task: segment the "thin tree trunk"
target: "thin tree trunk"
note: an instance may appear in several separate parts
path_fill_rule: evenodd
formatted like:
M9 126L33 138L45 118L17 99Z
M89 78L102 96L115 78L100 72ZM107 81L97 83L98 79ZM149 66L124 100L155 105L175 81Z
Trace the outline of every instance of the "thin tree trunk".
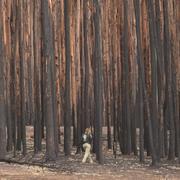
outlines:
M172 94L172 60L170 54L170 43L169 26L168 9L168 2L167 0L163 0L164 16L164 50L166 70L166 76L167 88L167 100L168 116L167 120L168 119L170 125L170 129L169 146L169 150L168 159L170 160L174 160L175 156L175 129L173 111L173 104L172 99L173 101Z
M20 115L21 113L21 129L22 127L21 133L21 137L23 149L23 155L27 154L26 153L26 128L25 111L25 89L24 74L24 61L25 63L24 48L25 45L24 40L24 34L23 19L24 21L23 14L23 2L20 1L20 10L19 8L20 14L20 22L19 27L20 25L19 36L20 39L19 43L19 47L20 63L20 84L21 100L20 104L21 110Z
M103 89L103 82L102 65L103 67L102 58L102 48L101 25L101 18L100 14L101 5L99 1L100 0L94 0L95 13L94 17L95 35L95 78L95 121L95 138L96 143L95 144L97 148L96 149L96 157L99 162L99 163L103 164L104 160L102 149L102 127L103 109L103 93L102 95Z
M39 1L34 0L33 19L33 32L35 32L33 36L34 37L33 41L34 43L33 48L34 46L34 89L34 94L35 100L34 98L35 104L35 110L34 129L34 149L35 153L36 153L42 149L41 140L42 142L42 135L41 131L42 127L41 117L42 119L41 112L41 89L40 75L41 57L41 46L40 31L41 31L40 27L41 25L39 21L40 21L40 10L41 3L40 5Z
M84 105L85 107L84 108L85 114L84 118L85 116L85 127L90 127L90 121L89 116L90 118L89 106L90 102L89 104L89 75L90 77L89 70L89 55L88 48L89 50L88 45L89 44L88 37L88 1L84 1L83 4L84 2L84 9L83 7L84 15L84 19L83 17L84 23L83 22L84 28L84 50L85 66L85 82L84 86L85 84L84 95Z
M0 58L1 56L0 65L0 121L1 125L0 126L0 160L5 159L6 153L6 120L5 103L4 92L5 88L4 83L5 85L4 68L5 61L4 54L4 48L3 31L3 1L1 1L0 4L0 43Z
M71 58L70 40L70 4L70 0L64 0L64 13L65 31L65 50L66 58L65 83L65 109L64 126L64 149L65 155L70 155L71 147L71 115L70 90L70 82Z
M125 97L126 101L124 107L125 105L125 119L127 126L127 133L126 152L128 154L130 154L132 150L131 143L131 125L130 108L130 99L129 94L130 96L129 89L129 59L128 42L128 9L128 1L126 0L124 0L124 34L125 32L124 37L124 64L125 72L124 76L125 84Z

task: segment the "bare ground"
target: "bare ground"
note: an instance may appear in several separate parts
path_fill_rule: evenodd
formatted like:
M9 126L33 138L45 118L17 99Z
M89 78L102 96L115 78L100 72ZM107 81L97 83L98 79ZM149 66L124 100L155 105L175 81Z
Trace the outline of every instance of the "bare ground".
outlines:
M90 180L113 180L117 179L150 180L159 180L164 179L169 180L173 179L176 180L180 179L180 165L176 162L168 162L165 158L162 162L161 165L155 168L151 167L150 164L151 162L149 158L146 158L146 160L143 164L139 163L139 158L132 155L130 156L123 156L120 154L118 154L116 160L113 156L112 150L108 150L104 147L103 151L105 156L105 160L103 165L99 165L95 160L95 155L93 155L94 162L93 164L87 163L83 164L81 161L84 154L75 155L76 148L72 148L72 153L70 157L65 157L63 153L63 145L60 145L60 152L58 157L55 162L46 162L45 159L44 153L41 153L34 155L32 147L33 147L33 139L31 138L31 134L32 130L30 130L28 134L28 154L24 157L19 153L16 158L13 158L13 154L11 153L8 154L7 159L9 159L11 163L5 163L1 162L0 165L0 180L11 179L21 180L22 179L48 179L79 180L83 179ZM14 160L22 165L16 163L12 163ZM43 148L45 145L43 141ZM45 150L45 148L42 149Z
M32 179L48 179L48 180L52 179L75 180L79 180L83 179L90 180L106 180L110 179L113 180L120 179L124 180L128 179L139 180L159 180L164 179L169 180L173 179L176 180L180 179L180 171L176 169L166 170L160 169L138 168L132 168L130 167L123 170L121 167L117 173L108 171L107 167L102 166L97 168L101 171L100 172L94 171L91 169L96 169L98 165L85 165L82 171L80 172L72 172L64 171L64 173L61 169L60 171L53 169L38 167L39 166L20 165L14 164L0 163L0 180L15 179L15 180ZM86 171L89 167L90 166L91 166L90 171Z

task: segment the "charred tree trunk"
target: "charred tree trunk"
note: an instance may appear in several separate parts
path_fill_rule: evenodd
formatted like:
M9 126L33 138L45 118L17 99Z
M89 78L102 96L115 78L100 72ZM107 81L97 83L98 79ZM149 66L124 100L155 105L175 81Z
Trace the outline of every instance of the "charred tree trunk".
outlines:
M21 117L20 115L21 133L21 138L23 149L23 155L27 154L26 153L26 127L25 110L25 85L24 78L25 80L24 73L24 61L25 63L24 49L25 45L24 40L24 34L23 19L24 21L23 14L23 3L24 2L20 1L20 10L19 8L20 14L20 22L19 27L20 25L19 34L19 38L20 38L19 42L19 46L20 64L20 95L21 93L20 111Z
M151 113L154 138L153 139L156 152L157 156L157 160L159 161L159 155L158 130L158 113L157 115L158 109L158 96L157 77L157 63L159 59L159 55L157 52L158 48L159 49L161 48L157 46L157 37L155 20L155 16L153 4L153 1L149 0L147 0L147 8L149 23L150 42L151 58L151 103Z
M5 103L4 92L5 88L4 83L5 85L4 69L4 65L5 61L4 56L4 48L3 31L3 1L1 1L0 4L0 58L1 56L0 65L0 124L1 122L0 129L0 160L5 159L6 153L6 120Z
M90 116L89 105L90 105L89 100L89 54L88 50L89 52L88 43L88 1L84 1L83 4L84 2L84 9L83 7L84 15L84 19L83 17L84 23L83 22L84 28L84 49L85 71L85 81L84 98L84 107L85 105L84 109L85 113L84 119L85 117L85 127L90 127L90 118L89 120Z
M124 0L124 40L123 38L124 50L123 48L124 52L124 86L125 100L124 109L124 120L126 125L125 136L127 137L126 148L125 153L130 154L132 150L131 143L131 125L130 108L130 97L129 89L130 91L129 80L129 52L128 41L129 37L128 32L128 1L126 0Z
M52 29L52 20L51 16L52 16L50 8L50 5L48 0L43 0L41 1L42 15L42 24L43 32L42 30L43 38L44 56L46 72L45 77L45 101L46 107L45 111L46 127L46 159L49 160L55 160L57 156L56 142L56 138L57 134L55 134L55 129L56 123L55 125L56 120L53 118L55 117L53 107L54 109L53 100L53 89L56 87L52 87L52 81L54 81L52 74L53 68L52 64L54 60L53 44Z
M167 114L167 118L169 122L170 129L169 146L169 150L168 159L170 160L174 160L175 156L175 127L174 123L173 106L172 89L172 60L170 54L170 43L169 26L168 8L168 2L167 0L163 0L164 16L164 50L166 70L166 79L167 85L166 83L167 89L167 109L168 113Z
M71 147L70 148L71 142L71 115L70 90L70 82L71 58L70 40L70 3L72 1L68 0L64 0L64 13L65 31L65 51L66 61L65 86L65 109L64 126L64 149L65 155L70 155Z
M96 157L99 162L99 163L103 164L104 161L102 149L102 130L103 110L103 80L102 65L103 67L102 58L102 47L101 24L101 14L100 10L101 8L99 0L94 0L95 13L94 16L95 36L95 57L94 61L95 68L94 66L95 80L95 87L94 85L95 91L95 134L95 139L96 143L95 144L97 148L96 149Z
M40 10L41 3L40 5L39 1L34 0L33 21L33 32L35 32L33 36L34 37L33 41L34 43L33 48L34 46L34 89L34 94L35 100L34 98L35 104L35 110L34 129L34 150L36 154L39 151L41 151L42 145L41 146L42 136L41 130L42 128L42 117L41 112L42 114L41 107L41 84L40 77L41 71L40 73L41 61L41 42L40 35L41 28L40 30L41 25L39 21L40 21Z
M153 166L154 164L155 166L157 161L156 154L153 141L152 123L152 122L151 118L149 102L147 91L145 83L145 73L144 64L142 56L142 47L141 40L140 23L140 11L139 9L140 5L138 0L134 0L135 13L136 19L136 28L137 42L138 64L139 74L140 80L142 84L142 86L144 102L147 114L148 125L149 137L149 141L151 150L152 162Z

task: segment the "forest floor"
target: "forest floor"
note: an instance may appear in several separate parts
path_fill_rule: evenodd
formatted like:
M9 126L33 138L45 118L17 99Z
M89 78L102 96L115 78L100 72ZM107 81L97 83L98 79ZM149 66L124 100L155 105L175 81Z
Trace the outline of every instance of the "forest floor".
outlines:
M81 162L83 154L75 154L76 149L73 147L72 153L69 157L65 157L63 153L63 145L60 146L60 152L56 162L45 162L44 152L34 155L32 147L33 147L33 140L29 132L27 140L28 149L28 153L25 157L18 153L14 159L12 153L8 154L7 159L10 159L9 163L0 162L0 180L13 179L19 180L24 179L52 179L75 180L79 180L83 179L90 180L110 180L120 179L125 180L129 179L138 180L160 180L162 179L169 180L173 179L176 180L180 179L180 165L176 162L170 162L164 159L159 166L155 168L150 166L151 161L148 157L143 164L140 163L138 157L132 155L130 156L122 156L121 154L117 154L116 160L113 155L112 150L108 150L104 147L103 151L105 158L103 165L99 165L95 160L95 155L93 155L94 162L93 164ZM45 149L45 145L43 142L43 152ZM18 163L12 163L16 161Z
M55 179L62 180L84 180L82 179L89 180L142 180L179 180L180 178L180 172L174 169L168 170L156 169L152 169L144 167L145 168L142 167L138 169L137 167L133 168L130 167L122 169L123 168L116 168L117 172L111 172L110 174L110 170L108 170L103 166L98 168L101 172L96 172L96 168L100 165L88 165L90 164L85 165L81 171L82 172L67 172L59 170L59 171L54 169L44 168L38 166L20 165L14 164L0 163L0 180L6 180L10 179L17 180L25 180L27 179L34 180L38 179L39 180L43 179L48 180L57 180ZM90 169L89 166L90 166L92 167ZM89 169L87 172L88 167Z

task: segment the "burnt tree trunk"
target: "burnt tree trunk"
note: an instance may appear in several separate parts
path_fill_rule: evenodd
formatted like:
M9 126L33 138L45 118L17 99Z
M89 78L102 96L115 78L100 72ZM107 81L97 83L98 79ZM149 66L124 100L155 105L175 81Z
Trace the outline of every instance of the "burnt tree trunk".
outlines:
M130 96L129 89L130 91L129 80L129 52L128 41L129 37L128 32L128 1L126 0L124 0L124 37L123 41L124 47L124 67L124 91L125 95L124 114L124 118L123 116L126 126L125 135L127 139L125 151L127 151L124 153L130 154L132 150L131 139L131 119L130 114L131 116L130 109Z
M50 5L48 0L43 0L41 1L42 15L42 24L43 32L42 30L43 36L43 42L45 66L46 70L45 77L45 102L46 106L45 110L46 128L46 159L49 160L55 160L57 156L56 142L56 138L57 134L55 134L55 129L56 123L55 125L56 120L54 118L54 113L53 106L54 108L53 101L53 88L55 88L56 87L52 87L52 81L54 81L53 77L52 79L52 74L53 68L52 64L54 60L53 42L52 31L52 20L51 16L52 16L50 8Z
M152 122L151 118L149 102L146 86L145 81L145 71L144 64L142 56L142 49L141 38L140 25L140 11L139 9L140 5L138 0L134 0L135 13L136 19L136 26L137 44L137 49L138 57L140 57L136 59L138 59L138 65L140 81L141 81L142 85L143 94L144 102L147 114L148 126L149 136L150 150L151 148L152 164L155 165L157 161L156 154L153 141Z
M41 31L40 26L41 28L40 19L40 7L41 5L38 0L37 2L36 0L34 1L33 18L33 32L35 32L33 36L34 40L33 38L34 46L33 44L34 50L34 91L35 110L34 129L34 150L36 154L39 151L41 151L42 145L41 146L42 136L41 130L42 128L42 122L41 99L41 83L40 79L41 55L41 44L40 33Z
M5 85L4 77L4 65L5 61L4 56L4 48L3 31L3 1L1 1L0 4L0 58L1 56L0 65L0 125L1 123L0 128L0 160L4 159L6 154L6 120L5 103L4 92L5 88L4 83Z
M20 64L20 95L21 93L20 111L21 117L20 115L21 133L21 138L23 149L23 155L27 154L26 153L26 127L25 110L25 85L24 78L25 80L24 73L25 75L24 71L25 67L24 66L25 59L24 52L25 43L24 42L24 33L23 20L24 22L23 13L23 3L22 1L18 2L20 3L19 12L20 10L20 22L19 27L20 25L19 34L19 46Z
M94 61L95 68L94 66L95 80L95 88L94 86L95 94L95 138L96 144L95 142L96 148L96 157L99 162L99 163L103 164L104 160L102 149L102 130L103 110L103 80L102 65L103 67L102 58L102 47L101 24L101 15L100 10L101 8L99 0L94 0L95 13L94 16L95 36L95 56Z
M174 122L173 107L172 88L172 60L170 54L170 40L169 27L168 8L168 2L167 0L163 0L164 16L164 54L166 70L166 74L167 98L166 96L167 100L167 116L166 118L169 122L170 133L169 142L169 151L168 158L169 160L173 160L175 157L175 127Z
M70 155L71 147L70 148L71 142L71 112L70 87L70 82L71 58L70 40L70 2L72 1L68 0L64 0L64 13L65 31L65 52L66 60L65 77L65 109L64 126L64 149L65 155Z

